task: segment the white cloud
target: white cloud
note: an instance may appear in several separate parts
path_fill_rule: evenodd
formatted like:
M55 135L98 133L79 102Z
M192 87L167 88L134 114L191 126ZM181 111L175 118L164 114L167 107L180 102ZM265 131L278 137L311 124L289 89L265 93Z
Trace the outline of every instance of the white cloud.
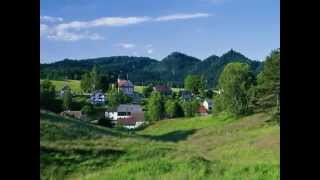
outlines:
M136 17L103 17L89 21L73 21L66 23L50 24L40 23L40 36L55 40L72 41L83 40L81 39L98 40L103 39L103 37L96 33L82 32L84 30L97 27L108 27L125 26L142 23L150 21L167 21L198 18L207 17L211 15L204 13L195 13L193 14L177 14L165 16L162 16L154 18L146 16ZM60 22L64 20L59 17L41 16L40 19L47 22ZM133 48L136 46L133 44L128 44L124 43L120 45L120 46L126 49ZM151 45L145 47L152 51L149 51L152 53L153 50L149 49L153 46Z
M64 41L75 41L87 39L90 40L99 40L104 39L103 37L98 34L94 33L87 33L89 32L83 33L79 33L64 31L57 31L57 32L50 34L47 37L48 39Z
M153 53L153 49L148 49L147 52L148 54L152 54Z
M86 28L100 27L107 26L124 26L129 25L142 23L147 21L151 19L148 17L103 17L90 21L74 21L67 23L60 24L55 28L62 29L74 29L78 30Z
M40 36L42 36L46 34L46 32L47 34L49 29L48 26L46 24L40 24Z
M144 16L145 17L105 17L97 19L89 23L90 25L95 27L100 26L124 26L133 24L137 24L145 22L150 20L152 18L148 17Z
M40 16L40 20L46 22L52 22L50 23L58 22L62 22L63 20L63 18L59 17L45 16Z
M135 44L123 43L119 43L117 46L121 47L125 49L130 49L136 47L136 45Z
M176 20L189 19L198 18L209 17L210 15L211 14L203 13L196 13L192 14L176 14L165 16L161 16L155 19L155 21L167 21Z

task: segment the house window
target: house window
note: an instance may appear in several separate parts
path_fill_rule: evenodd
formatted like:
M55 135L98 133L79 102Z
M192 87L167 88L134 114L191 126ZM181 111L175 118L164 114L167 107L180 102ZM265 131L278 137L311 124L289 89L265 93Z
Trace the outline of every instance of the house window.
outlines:
M118 116L125 116L127 114L124 112L118 112Z

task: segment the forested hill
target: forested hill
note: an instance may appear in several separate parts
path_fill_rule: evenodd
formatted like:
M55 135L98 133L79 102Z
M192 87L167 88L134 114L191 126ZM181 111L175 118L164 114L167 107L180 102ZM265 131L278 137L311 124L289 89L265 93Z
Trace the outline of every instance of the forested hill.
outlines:
M115 56L80 60L64 59L64 60L48 64L40 64L40 74L41 78L56 79L80 79L84 72L91 70L96 65L99 72L106 74L111 74L115 77L119 74L125 75L128 74L130 79L136 84L147 83L153 82L158 83L164 82L169 83L174 86L181 86L186 75L189 74L197 74L202 75L208 82L209 87L215 86L220 73L226 64L237 61L247 63L251 66L253 72L256 74L261 68L262 62L251 60L240 53L233 50L230 50L220 57L213 55L203 60L198 59L179 52L174 52L169 55L160 61L146 57Z

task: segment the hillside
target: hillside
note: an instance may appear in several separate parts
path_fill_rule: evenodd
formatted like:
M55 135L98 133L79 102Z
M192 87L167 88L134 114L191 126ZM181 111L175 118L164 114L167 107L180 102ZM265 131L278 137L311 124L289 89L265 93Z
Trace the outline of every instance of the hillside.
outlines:
M215 86L220 73L226 64L237 61L247 63L251 66L253 72L257 73L262 62L251 60L240 53L233 50L230 50L220 57L213 55L203 60L198 59L179 52L173 52L160 61L145 57L116 56L90 59L76 60L67 59L49 64L40 64L40 74L41 78L58 79L58 78L63 79L65 78L70 79L80 79L83 73L90 70L95 64L100 72L110 74L115 77L119 74L125 75L128 74L130 79L137 85L140 85L152 82L157 82L159 81L172 84L181 87L185 76L189 74L196 74L203 75L208 81L210 87Z
M265 122L269 117L265 114L257 114L239 119L235 119L226 115L221 115L213 117L202 117L162 120L144 129L130 135L128 133L87 124L75 120L63 118L54 114L44 112L40 112L41 142L41 172L43 179L116 179L234 179L279 179L279 127Z

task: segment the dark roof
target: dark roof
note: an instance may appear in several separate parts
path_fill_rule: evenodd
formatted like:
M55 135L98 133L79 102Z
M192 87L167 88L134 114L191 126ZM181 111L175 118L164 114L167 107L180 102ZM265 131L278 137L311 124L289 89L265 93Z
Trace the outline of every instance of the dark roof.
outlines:
M117 107L113 107L112 109L111 107L107 109L106 112L117 112Z

